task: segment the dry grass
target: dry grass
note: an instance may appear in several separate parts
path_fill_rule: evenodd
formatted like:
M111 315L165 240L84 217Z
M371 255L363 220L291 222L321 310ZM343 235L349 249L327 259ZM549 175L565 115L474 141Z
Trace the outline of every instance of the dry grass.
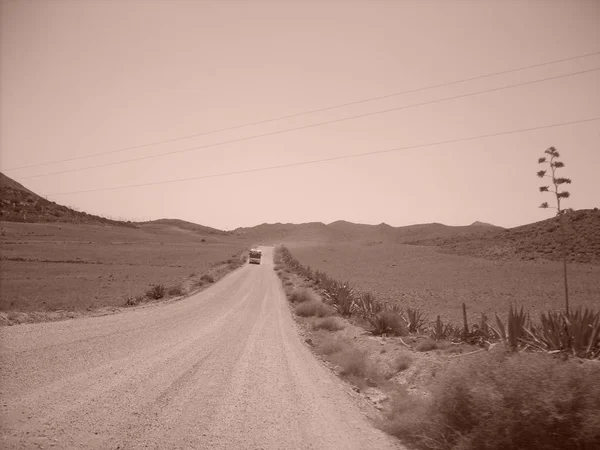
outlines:
M294 303L299 303L315 301L315 297L312 292L305 289L299 288L301 289L296 289L289 295L289 300Z
M312 325L312 329L316 331L317 330L338 331L344 329L344 325L342 321L337 317L332 316L324 318L315 320Z
M365 388L367 378L372 382L379 382L383 380L383 376L369 357L367 352L354 346L349 342L328 333L320 336L319 343L316 350L326 358L330 362L339 368L339 374L361 388Z
M402 392L394 398L388 430L401 439L421 449L458 450L505 450L530 448L551 450L586 449L600 448L600 383L600 364L592 362L581 363L574 360L558 361L544 354L521 353L510 356L483 353L456 364L443 375L435 388L432 400L428 401L414 399Z
M180 296L184 294L184 291L181 285L174 285L176 286L171 286L167 291L169 296Z
M297 304L295 307L296 314L302 317L310 317L314 316L319 317L324 317L331 316L335 311L328 305L323 304L320 300L312 300L310 301L306 301L302 303Z
M416 351L423 352L425 352L433 350L438 348L437 342L431 339L427 338L418 341L414 347Z
M401 353L395 357L392 363L392 367L393 371L397 372L401 372L409 368L412 361L412 357L407 353Z

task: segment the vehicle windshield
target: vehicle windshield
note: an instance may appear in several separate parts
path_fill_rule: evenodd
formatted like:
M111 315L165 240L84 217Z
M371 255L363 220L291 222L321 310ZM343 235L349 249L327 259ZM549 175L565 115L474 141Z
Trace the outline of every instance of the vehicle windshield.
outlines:
M261 257L261 253L259 252L250 252L249 256L252 258L259 258Z

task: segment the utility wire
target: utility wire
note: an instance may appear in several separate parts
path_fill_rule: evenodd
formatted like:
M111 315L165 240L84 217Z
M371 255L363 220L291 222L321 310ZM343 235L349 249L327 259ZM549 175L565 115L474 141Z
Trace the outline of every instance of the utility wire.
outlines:
M600 120L600 116L592 118L533 127L519 129L447 140L433 142L422 144L406 146L389 149L359 153L297 162L228 172L184 178L152 182L86 190L64 192L49 194L49 196L55 196L116 190L130 188L135 188L156 185L168 184L196 180L223 177L278 169L343 160L380 154L391 153L406 150L440 145L474 140L499 136L570 125L590 122Z
M470 93L447 97L440 99L392 108L336 119L270 132L233 139L209 144L144 156L106 163L77 168L45 173L20 178L24 180L75 172L97 168L106 167L176 154L241 142L282 134L292 131L302 130L335 123L339 123L351 120L403 110L415 107L439 103L452 100L504 90L516 87L534 84L568 77L600 70L600 66L592 69L588 69L567 74L544 78L536 80L508 85L496 88L487 89Z
M63 159L6 169L6 171L13 171L84 159L111 154L162 144L170 143L192 138L228 131L232 131L238 129L251 126L264 124L309 114L327 111L340 108L398 96L452 85L510 73L554 64L592 56L600 54L600 51L589 53L520 67L476 76L448 82L388 94L315 109L290 114L253 122L221 128L179 137L156 141L149 143L126 147L114 150L72 157Z

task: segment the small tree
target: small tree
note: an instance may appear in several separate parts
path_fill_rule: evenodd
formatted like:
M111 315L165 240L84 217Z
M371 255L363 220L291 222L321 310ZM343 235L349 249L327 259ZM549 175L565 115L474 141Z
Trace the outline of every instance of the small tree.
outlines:
M569 314L569 300L567 274L567 252L565 227L563 217L564 213L570 210L561 208L561 200L569 198L571 194L567 191L560 191L560 186L566 184L571 184L571 179L557 176L556 171L565 166L563 162L559 160L560 154L553 146L543 152L549 156L538 158L538 164L548 164L550 169L551 175L547 174L548 170L541 170L537 172L538 177L542 178L547 177L552 180L553 188L549 186L540 186L540 192L550 192L554 194L556 198L556 207L551 207L556 209L559 220L559 224L561 231L561 237L563 264L563 268L565 295L566 314ZM540 204L540 208L551 208L547 201Z

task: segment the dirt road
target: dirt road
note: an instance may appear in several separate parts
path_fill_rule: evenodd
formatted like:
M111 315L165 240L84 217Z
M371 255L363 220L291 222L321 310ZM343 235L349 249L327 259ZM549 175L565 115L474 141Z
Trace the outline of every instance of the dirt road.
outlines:
M318 362L298 337L278 279L272 269L272 248L263 248L263 264L245 266L203 292L178 302L131 310L118 315L0 328L0 448L116 448L279 449L377 449L398 448L392 439L372 427L358 410L338 379Z

